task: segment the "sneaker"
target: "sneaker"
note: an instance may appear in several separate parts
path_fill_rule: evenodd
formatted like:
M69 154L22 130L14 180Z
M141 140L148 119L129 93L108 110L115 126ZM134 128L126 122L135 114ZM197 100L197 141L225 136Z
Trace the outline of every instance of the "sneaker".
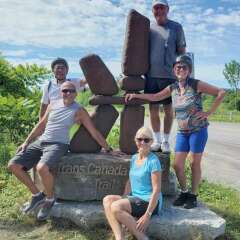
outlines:
M163 153L170 153L170 146L169 142L162 142L161 147Z
M157 142L153 142L151 146L151 150L155 152L161 152L162 151L161 148L161 143Z
M46 200L44 200L45 198L45 194L42 192L40 192L40 194L36 196L33 196L30 202L31 203L29 203L21 210L25 213L29 213L29 212L34 210L35 209Z
M38 213L37 215L37 219L40 221L43 221L47 219L55 202L55 200L53 201L45 201Z
M190 193L188 192L181 192L178 196L173 203L174 206L183 206L187 201L188 197Z
M191 209L197 207L197 195L190 193L189 194L187 200L184 205L183 207L186 209Z

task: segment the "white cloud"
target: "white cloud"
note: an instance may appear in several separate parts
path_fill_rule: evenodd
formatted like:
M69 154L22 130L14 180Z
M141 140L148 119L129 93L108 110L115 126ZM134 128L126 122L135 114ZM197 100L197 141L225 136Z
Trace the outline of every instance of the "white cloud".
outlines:
M0 54L1 52L3 56L6 57L22 57L27 56L27 55L29 51L25 50L8 50L0 49Z

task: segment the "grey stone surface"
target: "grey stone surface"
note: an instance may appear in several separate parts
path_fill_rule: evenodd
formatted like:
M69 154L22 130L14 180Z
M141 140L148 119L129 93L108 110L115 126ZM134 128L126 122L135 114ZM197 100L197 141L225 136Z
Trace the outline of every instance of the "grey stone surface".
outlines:
M70 153L62 158L59 164L55 182L55 196L60 199L69 200L79 201L94 200L101 200L105 196L109 194L122 194L124 190L125 185L128 178L129 166L129 156L120 157L102 153L96 154L70 154Z
M194 209L188 210L178 207L171 206L172 198L164 198L164 206L159 216L154 216L152 219L147 231L148 235L154 239L175 240L191 240L195 239L208 240L213 239L225 233L225 220L217 215L202 204L200 202L198 207ZM63 219L70 221L81 227L88 228L93 228L107 224L103 209L101 202L86 202L82 203L70 202L57 202L52 209L51 216L55 218L59 221Z
M56 176L55 189L57 197L66 200L82 201L89 200L101 200L105 195L114 193L115 194L122 194L125 183L128 176L131 155L123 154L119 156L114 156L102 153L94 154L77 154L69 153L62 158ZM171 196L176 194L176 178L174 173L169 171L170 154L158 153L162 168L162 191L163 195ZM39 176L37 172L32 176L38 188L42 190L44 189ZM127 169L127 176L121 176L125 171L123 167ZM95 168L96 173L91 172ZM113 172L115 168L119 172ZM99 188L102 184L103 189Z

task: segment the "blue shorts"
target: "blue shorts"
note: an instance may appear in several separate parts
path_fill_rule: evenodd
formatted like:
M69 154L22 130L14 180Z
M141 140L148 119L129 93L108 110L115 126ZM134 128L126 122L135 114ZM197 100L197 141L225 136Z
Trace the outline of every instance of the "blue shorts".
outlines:
M208 131L207 126L206 128L202 128L198 131L190 133L177 133L176 139L175 152L187 152L191 151L193 153L203 153L208 137Z

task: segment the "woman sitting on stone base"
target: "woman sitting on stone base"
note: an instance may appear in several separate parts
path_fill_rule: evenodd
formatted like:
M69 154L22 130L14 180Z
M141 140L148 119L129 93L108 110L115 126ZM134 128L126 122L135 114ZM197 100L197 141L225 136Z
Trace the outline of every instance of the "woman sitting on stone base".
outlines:
M138 150L138 153L132 156L130 166L129 179L126 184L123 196L117 195L108 195L103 199L103 203L106 217L113 231L116 240L124 240L124 235L122 225L125 225L128 230L139 240L146 240L149 238L145 235L145 231L150 222L151 216L157 214L162 205L161 182L161 166L158 157L149 150L153 141L152 131L144 126L137 131L135 139ZM138 217L138 220L134 219Z

